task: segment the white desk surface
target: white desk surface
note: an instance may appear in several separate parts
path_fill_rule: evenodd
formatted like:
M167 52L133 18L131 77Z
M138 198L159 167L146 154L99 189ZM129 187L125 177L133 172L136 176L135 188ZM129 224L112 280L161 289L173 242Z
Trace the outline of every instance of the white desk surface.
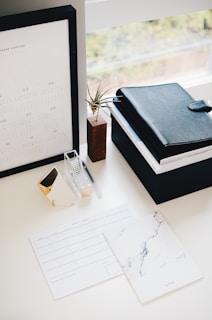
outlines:
M212 191L212 187L159 205L155 204L139 180L124 159L109 137L107 145L107 159L93 164L87 157L86 144L81 147L81 156L86 162L102 191L103 197L99 200L94 193L90 199L85 199L68 208L62 209L51 206L38 187L36 182L54 165L52 164L0 179L0 250L1 254L0 271L0 320L95 320L115 320L119 319L126 320L212 320ZM122 204L127 204L140 215L156 209L160 211L179 239L198 265L204 276L204 279L146 304L141 304L123 275L113 279L60 299L54 300L39 265L30 243L29 236L55 227L62 224L71 222L80 217L85 217ZM56 163L58 170L63 170L63 161Z

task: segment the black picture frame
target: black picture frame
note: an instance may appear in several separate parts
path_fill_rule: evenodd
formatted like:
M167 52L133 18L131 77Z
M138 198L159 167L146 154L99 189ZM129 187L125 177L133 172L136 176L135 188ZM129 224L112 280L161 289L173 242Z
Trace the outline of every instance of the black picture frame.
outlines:
M66 132L68 141L63 149L63 143L60 144L59 138L57 138L58 149L53 145L51 152L44 155L38 153L39 145L43 143L43 136L37 138L36 143L36 149L35 151L32 143L28 151L37 154L33 159L31 155L18 158L26 147L26 141L17 138L19 131L17 126L17 135L11 132L11 138L6 149L6 138L4 136L10 126L12 131L12 124L15 122L10 122L10 113L5 117L4 112L6 107L7 97L5 98L0 88L0 178L27 170L40 166L61 160L64 158L64 152L74 149L79 152L79 126L78 103L78 83L77 60L77 37L76 14L75 8L70 5L57 7L0 17L0 36L6 34L3 32L12 32L15 30L29 32L29 35L33 26L35 33L38 26L41 33L42 28L46 26L51 29L51 26L58 22L62 24L66 24L67 33L64 41L69 42L63 46L69 50L64 54L67 58L67 66L70 70L69 79L66 90L66 96L61 98L67 100L67 103L63 102L65 109L57 110L58 114L64 115L64 120L67 120L68 125L64 122L59 125L61 130ZM3 48L0 43L0 54L13 54L12 48L3 43ZM40 79L45 78L44 70L40 69ZM42 122L43 110L41 107L40 123ZM13 49L22 50L21 45L19 49L16 43ZM5 157L5 150L8 150L8 158ZM34 106L36 104L34 92L33 100ZM57 63L57 70L60 74L60 68ZM12 109L15 106L11 104L11 118L12 116ZM45 146L42 144L43 152L45 154ZM63 75L61 71L60 76L63 82ZM59 109L59 101L55 108ZM35 54L36 60L36 49L31 54ZM1 73L0 80L5 75ZM48 124L51 129L51 119ZM62 69L67 70L64 64ZM57 121L56 112L54 121ZM20 131L22 123L20 118ZM26 97L23 92L21 97ZM64 63L61 56L61 63ZM52 34L52 39L54 39L54 34ZM33 74L29 76L33 79ZM55 48L58 46L55 42ZM70 94L70 103L68 98ZM52 64L52 68L56 67ZM54 87L51 92L53 94ZM48 115L46 120L48 123ZM50 88L48 93L50 95ZM68 126L64 128L61 126ZM54 137L56 137L55 130ZM42 106L45 108L45 104ZM9 77L8 73L6 76Z

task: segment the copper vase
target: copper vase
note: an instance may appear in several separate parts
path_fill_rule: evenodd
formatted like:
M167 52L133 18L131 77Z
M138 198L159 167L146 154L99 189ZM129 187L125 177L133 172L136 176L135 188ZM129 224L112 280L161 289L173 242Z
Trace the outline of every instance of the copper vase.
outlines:
M107 127L107 123L104 118L100 115L99 115L97 119L96 116L92 116L87 118L87 137L88 155L93 162L94 162L105 159L106 157L106 141Z

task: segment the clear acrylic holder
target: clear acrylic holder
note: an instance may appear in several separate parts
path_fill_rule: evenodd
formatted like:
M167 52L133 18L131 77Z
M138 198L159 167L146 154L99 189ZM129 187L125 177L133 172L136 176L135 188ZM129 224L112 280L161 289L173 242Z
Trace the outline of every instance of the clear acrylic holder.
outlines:
M92 192L92 184L90 180L83 167L82 161L81 160L76 150L71 150L71 151L64 153L65 169L66 176L69 182L70 181L71 182L78 197L82 198L90 196Z

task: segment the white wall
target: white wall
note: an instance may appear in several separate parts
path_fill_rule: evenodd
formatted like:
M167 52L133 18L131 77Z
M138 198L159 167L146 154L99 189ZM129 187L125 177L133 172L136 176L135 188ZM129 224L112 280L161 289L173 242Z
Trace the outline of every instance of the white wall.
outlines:
M77 11L77 31L78 53L78 75L79 101L79 107L80 129L80 139L81 143L86 141L86 118L87 112L85 99L86 97L86 60L85 37L85 17L84 0L7 0L5 1L0 1L0 16L29 11L43 9L58 6L71 4Z

